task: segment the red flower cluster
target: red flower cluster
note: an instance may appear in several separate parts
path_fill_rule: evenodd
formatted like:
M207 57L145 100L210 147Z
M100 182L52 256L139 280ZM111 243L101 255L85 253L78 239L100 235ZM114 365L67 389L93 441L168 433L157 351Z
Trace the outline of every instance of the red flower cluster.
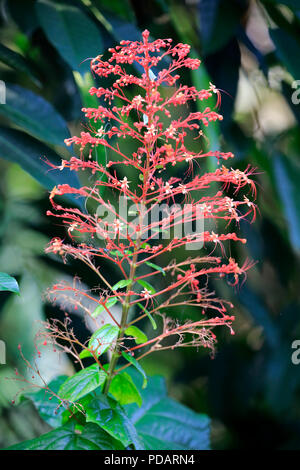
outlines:
M92 187L83 186L79 190L64 184L54 188L49 197L53 208L48 214L61 218L71 238L69 243L55 237L47 248L47 252L79 258L98 274L101 284L98 295L58 283L54 288L55 293L75 290L81 297L88 297L96 306L101 305L120 328L118 351L126 328L143 318L182 305L201 308L199 312L208 314L208 318L180 326L167 327L163 333L141 347L149 345L151 350L165 347L160 343L165 336L176 335L176 346L186 345L185 333L194 335L194 340L188 344L211 346L215 338L211 330L214 326L223 324L230 325L234 317L227 313L228 304L219 299L207 287L207 276L228 276L234 285L250 266L247 262L240 268L233 258L226 259L224 242L247 242L233 231L217 233L216 222L223 219L227 224L236 223L250 215L255 219L255 206L245 194L247 187L255 197L255 186L251 178L254 170L248 167L244 172L222 165L214 171L194 174L195 166L200 167L205 158L225 161L234 157L230 152L191 150L187 142L203 135L203 127L214 121L221 120L222 116L208 107L196 112L188 112L188 104L192 108L198 100L203 101L216 94L219 102L219 92L212 84L206 91L180 84L180 68L197 69L201 61L189 57L190 47L184 44L172 45L172 39L149 41L149 32L144 30L142 41L123 41L117 46L109 50L110 56L106 61L101 55L92 60L91 69L107 86L90 88L90 94L99 97L101 104L96 108L84 108L83 112L90 121L89 128L78 137L67 139L66 144L79 146L80 158L73 156L69 161L63 160L60 169L67 167L73 171L88 171L95 176ZM104 217L97 212L87 213L77 208L64 207L56 202L56 197L71 193L83 197L104 209L110 217ZM114 263L125 282L122 287L112 286L106 278L100 259ZM196 255L187 257L185 261L166 261L166 255L186 246L191 248L204 244L203 255L197 247ZM116 200L129 201L136 218L130 221L116 207ZM206 225L204 230L196 233L183 233L179 229L183 222L192 224L200 220ZM110 307L113 298L123 306L121 323L115 319ZM98 163L95 152L98 146L103 146L110 157L106 164ZM163 216L154 221L148 218L155 208L160 209L164 204ZM139 315L128 324L128 313L131 307L138 307ZM175 107L180 108L180 118L172 119ZM216 248L220 248L220 256L211 255ZM174 235L164 238L163 233L172 231ZM154 283L156 290L148 283L149 279ZM236 195L241 192L243 196L236 200ZM178 166L177 176L169 176L176 171ZM72 300L78 307L79 300ZM231 190L232 198L228 194L227 189ZM142 72L134 72L134 67Z

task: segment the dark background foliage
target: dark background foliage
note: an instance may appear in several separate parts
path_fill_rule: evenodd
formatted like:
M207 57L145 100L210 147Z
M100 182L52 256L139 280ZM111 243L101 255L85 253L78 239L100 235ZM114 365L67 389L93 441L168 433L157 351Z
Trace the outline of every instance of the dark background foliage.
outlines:
M224 282L214 286L217 292L236 303L235 337L227 331L221 331L214 361L203 351L188 350L160 353L143 362L148 374L160 373L166 377L170 394L197 411L207 413L212 419L212 444L214 448L230 449L271 448L275 449L300 448L300 367L291 362L292 342L300 337L299 302L300 199L299 192L300 106L297 102L297 82L300 77L300 6L298 0L144 0L55 0L2 0L0 14L0 79L6 83L6 104L0 104L0 194L0 270L16 277L21 287L21 296L5 293L0 294L0 337L7 343L7 366L0 366L0 447L39 435L45 429L32 408L26 403L16 409L9 404L19 385L4 378L13 376L13 367L23 367L16 346L21 342L28 359L34 356L33 337L41 318L62 315L59 310L42 300L42 292L56 279L77 274L91 287L95 279L76 263L65 265L44 254L44 247L52 236L65 236L63 229L44 215L48 207L48 190L61 181L79 184L70 174L49 172L40 157L44 155L54 162L67 153L62 139L81 129L82 117L80 107L94 103L87 91L92 82L87 58L97 55L121 39L139 39L141 30L148 28L153 38L168 37L191 44L193 54L203 60L200 71L186 76L187 83L203 88L211 81L222 91L221 113L225 116L221 126L211 125L207 132L210 148L232 150L236 156L234 165L244 170L249 164L257 168L259 214L254 224L242 223L240 230L248 239L247 247L239 250L232 246L232 254L242 262L247 257L259 261L248 275L247 282L234 290ZM58 365L50 349L40 364L46 378L73 369L70 361L63 357ZM179 318L195 318L196 312L179 311L173 314ZM88 333L74 315L74 325L83 338Z

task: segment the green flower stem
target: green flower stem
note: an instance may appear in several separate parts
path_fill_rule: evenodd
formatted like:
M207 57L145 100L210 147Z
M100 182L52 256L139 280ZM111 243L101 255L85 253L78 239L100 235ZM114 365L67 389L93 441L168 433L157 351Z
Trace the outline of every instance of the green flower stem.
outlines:
M120 344L122 341L127 326L127 320L130 307L130 294L131 288L134 282L137 265L138 251L141 244L141 234L139 233L137 237L136 248L132 260L129 277L130 283L127 287L126 292L125 300L123 304L121 321L119 333L109 366L108 373L104 389L104 394L107 395L113 378L115 373L115 369L120 356ZM143 199L142 208L146 197L146 191L149 175L150 155L152 151L153 145L146 146L146 169L143 180L144 184L142 201ZM145 66L145 71L147 79L147 89L146 91L147 101L150 102L151 94L151 81L149 77L149 67ZM142 227L144 215L144 210L143 208L139 216L140 222L140 227ZM148 117L148 126L152 124L153 115L151 113ZM145 56L149 58L147 51Z
M128 285L126 291L125 302L123 303L122 314L119 333L117 338L116 343L111 359L108 371L108 373L104 389L104 394L107 395L109 391L110 385L113 378L115 369L120 356L120 343L123 339L124 333L127 327L127 320L130 307L130 291L134 280L136 269L137 256L137 252L134 252L133 258L130 271L129 280L132 281ZM137 247L136 251L139 249L140 239L138 239L136 247Z

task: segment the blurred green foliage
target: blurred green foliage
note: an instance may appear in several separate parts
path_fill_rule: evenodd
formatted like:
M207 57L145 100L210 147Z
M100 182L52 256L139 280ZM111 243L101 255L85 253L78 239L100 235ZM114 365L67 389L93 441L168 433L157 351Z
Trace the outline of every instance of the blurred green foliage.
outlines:
M231 254L242 262L246 257L259 261L248 275L247 283L234 291L224 283L214 285L215 291L234 302L236 309L235 336L220 330L216 357L213 361L202 351L184 350L160 353L144 361L143 366L149 374L159 373L167 376L170 394L198 412L206 413L213 419L212 440L214 448L300 448L300 367L291 363L291 343L300 336L299 303L300 198L299 192L300 108L295 80L300 80L300 6L298 0L146 0L142 2L135 0L2 0L0 23L0 79L6 83L6 104L0 104L0 194L0 270L16 277L20 285L20 297L8 292L0 292L0 337L7 345L7 366L0 366L0 448L33 437L47 430L28 403L15 410L9 403L18 389L18 383L4 379L13 376L13 367L24 367L17 348L19 342L23 344L26 358L33 359L35 351L33 339L40 319L51 316L60 317L62 312L42 301L42 293L55 279L77 274L91 287L95 281L94 276L74 261L67 265L43 254L49 238L66 235L62 226L52 224L45 215L48 205L48 190L58 183L80 184L69 172L49 172L43 157L55 162L69 154L63 144L63 138L81 129L81 106L94 103L86 92L93 82L88 60L122 39L139 39L141 30L148 28L153 38L172 37L175 41L190 43L193 55L203 60L200 70L185 77L187 83L204 89L211 80L222 92L221 114L225 115L220 127L210 125L206 134L208 148L234 151L236 157L233 164L244 170L249 164L257 168L259 214L254 224L241 223L240 230L249 240L246 248L231 247ZM54 368L50 349L39 366L49 379L57 372L66 374L72 365L66 357ZM183 310L175 313L179 318L194 318L197 312ZM87 332L74 317L75 328L83 338Z

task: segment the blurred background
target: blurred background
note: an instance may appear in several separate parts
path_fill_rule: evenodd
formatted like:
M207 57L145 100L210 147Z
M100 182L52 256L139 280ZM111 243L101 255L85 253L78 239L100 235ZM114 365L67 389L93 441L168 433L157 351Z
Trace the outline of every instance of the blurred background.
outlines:
M65 172L49 172L41 156L55 162L68 154L62 140L81 129L83 118L80 108L96 102L86 92L93 83L87 59L100 54L122 39L139 40L141 31L147 28L153 38L169 38L192 45L192 56L202 58L202 67L184 77L186 83L205 89L211 80L222 92L221 114L225 115L221 125L211 124L207 130L206 141L208 148L235 152L234 166L244 170L249 164L257 168L258 200L259 212L255 224L241 223L240 231L249 243L243 248L231 246L232 254L242 263L246 257L259 262L248 274L247 282L235 290L219 280L214 287L218 293L235 304L235 337L227 329L219 330L217 352L213 361L205 351L183 350L160 352L145 360L143 366L149 374L161 374L166 377L170 395L199 412L206 413L212 418L212 447L216 449L300 449L300 366L292 363L292 342L300 337L299 282L300 219L300 59L300 5L299 0L71 0L1 0L0 6L0 93L6 85L6 104L0 104L0 271L14 275L20 284L21 296L0 292L0 337L7 345L7 365L0 365L0 448L48 431L28 402L14 408L10 403L19 387L18 382L5 379L14 376L14 367L25 368L17 347L22 342L24 353L29 360L35 356L34 337L39 320L52 317L61 318L62 312L43 299L43 292L57 279L69 279L77 273L89 287L93 285L94 277L75 261L66 265L57 259L44 254L44 247L53 236L66 236L62 227L46 217L49 191L54 185L63 182L79 184L74 176ZM41 359L39 365L46 379L73 370L71 360L63 355L58 362L50 349ZM82 339L89 333L76 315L73 322ZM196 318L196 311L173 312L179 319Z

